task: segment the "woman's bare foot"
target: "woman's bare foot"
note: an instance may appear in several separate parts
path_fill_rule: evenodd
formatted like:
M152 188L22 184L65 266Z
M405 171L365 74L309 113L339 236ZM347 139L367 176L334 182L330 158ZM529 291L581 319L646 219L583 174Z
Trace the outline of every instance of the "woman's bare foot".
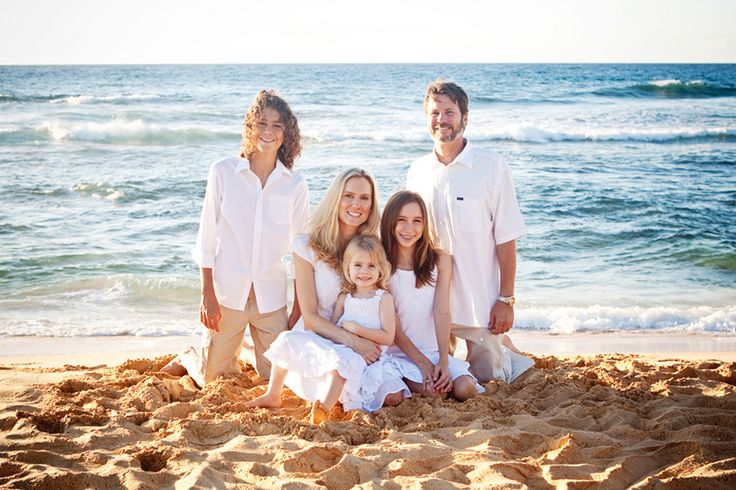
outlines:
M329 419L330 412L324 407L319 400L315 400L311 407L310 420L311 423L317 425Z
M279 393L278 395L267 392L262 395L248 402L247 401L247 406L253 408L279 408L281 405L281 396Z
M159 371L176 377L182 377L188 373L187 369L180 363L177 356L166 365Z

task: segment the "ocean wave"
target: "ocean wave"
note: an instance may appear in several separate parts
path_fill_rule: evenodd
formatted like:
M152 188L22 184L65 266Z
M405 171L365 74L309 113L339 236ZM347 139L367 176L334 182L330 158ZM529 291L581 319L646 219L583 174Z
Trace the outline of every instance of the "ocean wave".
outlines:
M49 102L54 104L65 103L70 105L93 104L97 103L120 104L125 104L143 101L151 101L161 99L161 96L152 94L129 94L127 95L119 94L113 95L98 96L92 95L79 95L63 97L56 97L49 100Z
M653 80L646 83L636 84L624 87L614 87L595 90L591 93L599 96L619 98L705 98L728 97L736 96L736 87L710 84L699 80L695 80L684 82L676 79Z
M199 327L196 317L197 299L196 286L186 287L190 294L179 298L177 304L172 304L173 296L162 298L157 294L173 285L139 284L133 287L141 293L155 294L147 303L132 304L123 300L131 291L119 283L99 293L74 303L75 296L66 296L69 306L63 310L49 301L39 301L29 306L37 308L32 315L25 311L4 308L0 317L0 336L23 336L34 335L55 337L136 335L144 336L187 335ZM514 330L529 330L559 334L617 332L680 333L696 334L736 335L736 306L715 307L703 306L690 308L660 307L616 307L595 305L587 307L521 307L516 315ZM80 306L85 313L81 319L78 314Z
M148 200L158 200L172 195L169 188L145 188L144 184L128 182L119 183L114 185L104 181L96 182L81 182L72 186L70 190L78 194L100 199L111 201L122 201L126 202ZM56 195L64 195L60 190Z
M109 144L161 145L171 145L201 143L226 139L237 139L237 132L214 131L197 127L167 127L145 122L139 118L135 120L117 120L105 123L98 123L94 122L82 123L46 122L36 127L32 133L34 137L56 142L71 141L82 141ZM20 128L15 135L11 132L0 135L0 140L28 136L29 130Z
M10 310L14 305L27 306L44 306L53 308L62 307L66 304L71 304L77 301L91 304L100 302L101 307L104 302L118 302L127 306L149 305L155 302L170 305L188 304L195 297L199 286L196 277L166 276L152 276L146 277L133 274L117 274L99 277L74 279L56 283L46 284L22 291L15 295L7 297L6 305Z
M528 143L571 142L639 142L664 143L703 140L736 141L736 127L695 127L661 128L597 128L547 129L531 124L515 124L486 130L470 127L466 135L474 141L512 141ZM385 130L368 132L303 131L306 140L317 143L326 143L348 141L363 141L409 143L430 142L430 137L422 128L411 131L389 131Z
M641 307L643 306L621 307L595 305L584 307L569 307L557 306L520 308L516 315L515 328L546 331L554 333L567 334L579 332L628 331L674 331L694 333L721 333L736 334L736 304L722 307L703 306L688 308L680 308L665 306Z
M116 189L108 183L100 181L96 183L82 183L74 185L71 190L81 194L112 201L120 200L126 196L125 192L122 190Z
M148 101L163 101L167 98L158 94L146 94L134 93L132 94L88 95L86 94L51 94L47 95L31 94L0 94L0 102L12 103L37 102L45 102L53 104L66 104L70 105L93 104L133 104ZM171 99L181 100L181 97L176 96Z

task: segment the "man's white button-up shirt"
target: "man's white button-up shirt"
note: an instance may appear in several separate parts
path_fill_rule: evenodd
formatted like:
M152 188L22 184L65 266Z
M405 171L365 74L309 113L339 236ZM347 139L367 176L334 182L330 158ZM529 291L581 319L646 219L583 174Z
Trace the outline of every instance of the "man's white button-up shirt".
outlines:
M300 173L287 169L279 160L263 187L257 175L251 171L249 160L233 156L216 162L210 167L196 244L191 254L200 268L213 268L215 293L220 304L231 309L244 310L250 289L253 284L259 311L263 313L277 310L287 303L287 272L282 260L290 251L290 241L296 234L305 232L309 215L309 198L306 180Z
M428 207L430 228L438 247L453 255L454 266L451 289L451 304L452 322L459 325L487 327L491 308L499 296L500 272L495 250L496 245L519 238L527 232L517 201L510 169L506 160L498 153L476 149L468 141L465 147L455 160L447 165L441 163L434 152L413 162L407 175L406 188L420 194Z

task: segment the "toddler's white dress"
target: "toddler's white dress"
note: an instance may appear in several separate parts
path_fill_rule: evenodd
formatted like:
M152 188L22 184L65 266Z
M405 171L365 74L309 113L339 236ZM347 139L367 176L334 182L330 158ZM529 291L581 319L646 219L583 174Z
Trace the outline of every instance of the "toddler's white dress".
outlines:
M361 408L367 411L374 411L381 407L386 396L391 393L402 391L405 397L410 397L410 392L405 383L401 380L403 376L397 362L389 356L382 354L378 360L372 364L368 365L363 373L357 402L361 404ZM380 304L384 291L379 289L371 298L354 298L351 293L346 295L344 305L344 312L337 323L339 327L345 321L353 321L368 329L381 330ZM382 346L382 353L386 352L388 346Z
M402 390L409 391L398 375L395 380L389 380L377 389L370 403L364 403L365 391L361 392L361 384L367 365L364 359L349 347L332 341L306 328L302 317L291 331L282 332L264 354L272 363L287 370L285 385L301 398L312 402L318 399L323 400L329 386L331 372L335 370L346 380L339 399L345 410L361 409L374 410L381 407L385 398L380 398L380 392L386 394ZM292 242L292 252L309 262L313 268L319 315L331 320L341 288L342 281L340 275L326 263L317 259L316 254L309 244L309 236L305 234L295 236ZM400 386L394 391L387 391L387 386Z

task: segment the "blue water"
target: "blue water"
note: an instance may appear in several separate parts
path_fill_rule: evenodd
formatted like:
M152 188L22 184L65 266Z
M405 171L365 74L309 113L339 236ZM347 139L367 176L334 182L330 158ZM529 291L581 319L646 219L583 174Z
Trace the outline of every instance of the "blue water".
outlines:
M554 331L649 330L736 333L736 65L277 65L0 67L0 336L35 335L148 335L187 334L197 327L198 273L190 257L209 163L239 151L242 115L259 89L273 86L296 110L304 138L304 152L296 166L307 176L314 206L335 174L346 165L365 167L377 178L382 203L401 186L411 161L431 149L421 105L426 84L440 74L461 84L470 95L470 120L466 134L475 144L501 151L511 161L521 207L529 226L529 235L519 242L517 328Z

